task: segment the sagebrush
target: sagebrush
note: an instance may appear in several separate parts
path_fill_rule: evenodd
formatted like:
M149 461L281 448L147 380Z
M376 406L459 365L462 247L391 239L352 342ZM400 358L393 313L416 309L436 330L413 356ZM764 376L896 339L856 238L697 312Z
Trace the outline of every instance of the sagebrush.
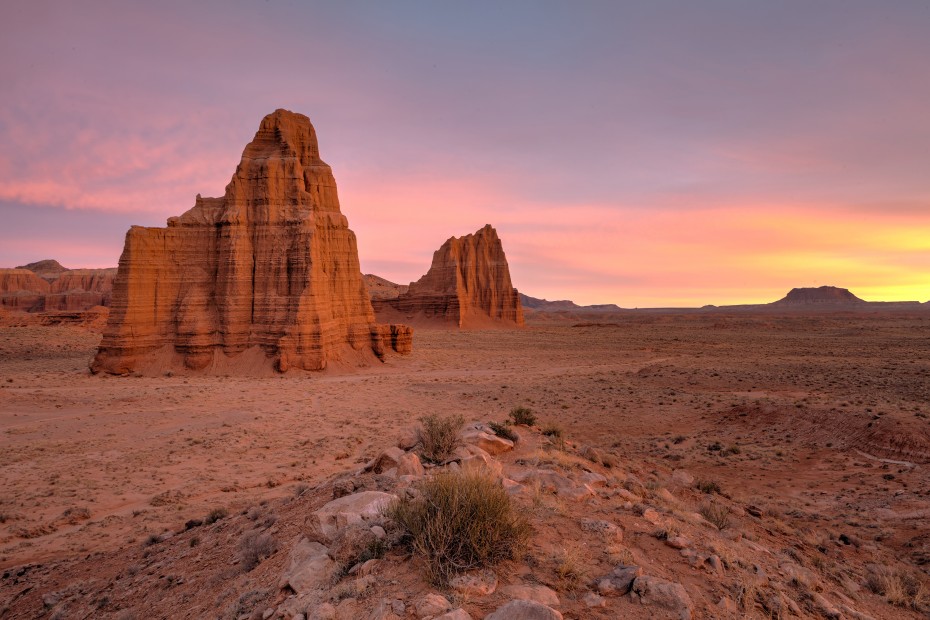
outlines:
M384 513L406 532L411 549L424 560L428 577L433 583L444 584L455 574L473 569L490 566L513 557L524 545L530 530L528 521L517 509L504 489L495 479L481 473L443 472L424 482L420 487L421 494L415 498L407 497L393 501Z

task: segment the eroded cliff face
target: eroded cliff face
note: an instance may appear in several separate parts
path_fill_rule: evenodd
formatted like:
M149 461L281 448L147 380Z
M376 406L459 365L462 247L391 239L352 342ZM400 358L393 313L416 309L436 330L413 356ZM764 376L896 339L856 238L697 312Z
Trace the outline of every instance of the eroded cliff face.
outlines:
M15 269L0 269L0 306L11 309L30 312L43 310L45 297L50 292L50 284L30 270L23 268Z
M374 313L362 280L355 237L340 209L332 169L320 158L315 130L306 116L279 109L264 118L254 138L246 148L223 198L197 198L193 209L169 220L167 228L130 228L114 283L110 318L91 370L124 374L179 358L187 369L218 369L250 350L250 364L269 363L282 372L292 368L319 370L335 359L352 365L383 354L385 328L376 324Z
M489 224L475 233L448 239L434 254L430 270L416 282L411 283L408 290L394 298L372 301L379 315L409 317L414 320L421 319L464 328L497 327L524 327L523 311L518 293L512 284L507 261L502 244L495 229Z

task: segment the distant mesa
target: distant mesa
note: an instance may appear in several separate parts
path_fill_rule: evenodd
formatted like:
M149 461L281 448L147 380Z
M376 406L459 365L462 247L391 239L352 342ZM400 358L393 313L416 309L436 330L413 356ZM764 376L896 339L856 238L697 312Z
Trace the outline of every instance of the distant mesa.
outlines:
M0 269L0 306L10 309L28 312L79 312L100 306L109 306L116 268L98 269L67 269L55 260L47 259L12 269Z
M562 311L581 312L613 312L623 310L615 304L598 304L583 306L576 303L570 300L565 300L549 301L544 299L540 299L520 294L520 298L524 307L532 310L544 312L558 312Z
M855 305L869 303L856 296L847 289L830 286L822 286L815 288L794 288L783 298L771 304L774 305L784 306L805 305L820 305L824 304L841 305Z
M410 352L413 330L403 325L378 325L360 271L356 239L340 209L332 170L320 157L316 133L307 116L279 109L263 119L254 138L246 147L223 198L196 198L194 207L179 217L169 218L167 228L132 227L127 234L114 285L110 317L91 370L115 374L152 373L174 368L210 372L252 373L288 369L320 370L335 364L355 367L383 357L387 349Z
M52 259L46 259L18 267L16 269L27 269L46 279L54 280L63 272L68 270L56 260Z
M463 328L516 328L525 326L523 312L518 292L512 285L509 268L500 238L492 226L486 225L475 233L459 237L450 237L434 254L432 263L427 273L403 291L398 287L396 295L390 296L384 283L397 286L378 277L378 289L372 295L372 302L379 318L430 325Z

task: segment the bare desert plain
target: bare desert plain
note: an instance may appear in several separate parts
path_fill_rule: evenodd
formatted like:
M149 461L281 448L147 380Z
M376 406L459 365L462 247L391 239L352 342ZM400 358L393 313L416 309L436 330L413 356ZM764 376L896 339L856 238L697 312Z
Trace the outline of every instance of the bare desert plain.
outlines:
M0 339L0 618L271 617L288 594L278 586L289 542L300 532L307 514L335 496L331 487L410 433L422 416L462 414L466 421L503 422L513 407L528 406L538 417L535 428L518 427L517 450L500 456L506 470L532 465L598 476L592 497L572 498L539 491L518 498L535 525L525 556L498 573L499 580L537 583L556 592L565 618L679 618L673 607L649 607L606 595L597 580L620 562L686 586L697 618L789 617L916 618L927 615L930 538L930 313L626 312L599 324L532 316L523 330L416 330L413 353L368 367L256 377L166 373L162 376L92 376L87 369L100 340L99 327L43 326L24 314L6 313ZM384 556L378 578L332 599L340 617L368 617L373 600L400 617L419 617L411 597L428 585L399 549ZM280 548L253 570L242 570L237 555L242 534L257 527L271 534ZM452 601L478 618L501 603L495 596L462 595ZM592 543L590 519L611 523L618 535ZM712 507L724 509L723 521L710 526Z

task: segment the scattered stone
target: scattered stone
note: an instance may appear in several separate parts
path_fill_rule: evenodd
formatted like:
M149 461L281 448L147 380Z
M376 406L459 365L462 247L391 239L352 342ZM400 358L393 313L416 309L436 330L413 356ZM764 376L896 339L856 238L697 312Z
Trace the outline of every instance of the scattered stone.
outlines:
M685 487L689 487L694 484L695 478L691 474L684 470L675 470L672 474L671 478L674 483L681 486Z
M480 428L466 429L462 435L462 440L465 444L477 446L486 452L491 455L498 455L513 450L514 446L513 442L488 431L484 430L484 426L482 424Z
M523 600L515 600L507 603L489 615L485 617L485 620L563 620L562 614L555 610L545 605L533 601Z
M669 538L665 540L666 545L678 550L689 548L691 547L691 542L685 537L680 535L678 536L674 536Z
M450 580L449 584L451 588L460 594L468 596L486 596L492 594L497 589L498 581L496 574L490 570L480 570L456 576Z
M386 538L386 532L382 526L378 525L375 525L370 528L372 533L374 534L376 538L380 540Z
M416 429L410 428L405 430L397 442L397 447L406 451L411 450L416 447L419 442L419 436Z
M595 533L600 535L609 542L622 542L623 538L623 530L615 524L603 520L587 519L580 520L581 529L585 531Z
M632 599L640 604L653 605L667 609L678 614L680 620L690 620L693 616L693 604L686 590L680 584L664 580L656 577L646 575L637 577L633 583L631 594Z
M542 585L509 585L500 589L501 593L512 599L526 600L533 601L549 606L560 606L560 601L558 595L554 590Z
M607 483L607 479L604 475L594 472L585 472L577 476L577 481L590 487L595 488L605 487Z

